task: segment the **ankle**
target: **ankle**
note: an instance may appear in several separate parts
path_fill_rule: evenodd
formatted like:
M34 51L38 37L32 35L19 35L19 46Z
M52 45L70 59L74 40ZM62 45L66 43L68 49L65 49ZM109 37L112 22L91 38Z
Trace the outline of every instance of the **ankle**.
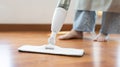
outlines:
M72 30L78 34L83 34L83 31L80 31Z

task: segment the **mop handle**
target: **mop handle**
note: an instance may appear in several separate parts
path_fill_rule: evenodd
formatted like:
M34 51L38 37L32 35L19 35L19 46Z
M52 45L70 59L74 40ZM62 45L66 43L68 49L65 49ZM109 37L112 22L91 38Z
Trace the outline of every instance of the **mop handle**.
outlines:
M66 18L67 12L69 8L71 0L59 0L59 1L54 13L51 26L51 30L52 32L48 40L48 43L51 45L55 45L56 41L56 36L59 31L60 31Z

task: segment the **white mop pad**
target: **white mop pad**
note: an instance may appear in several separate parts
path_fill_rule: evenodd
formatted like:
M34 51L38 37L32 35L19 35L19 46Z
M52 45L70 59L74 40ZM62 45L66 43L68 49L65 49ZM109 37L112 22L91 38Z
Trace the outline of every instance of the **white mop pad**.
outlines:
M49 45L37 46L25 45L17 49L20 51L29 52L43 53L50 54L55 54L58 55L56 54L61 55L76 56L83 56L84 54L84 50L82 49L78 49L68 48L64 48L53 45L51 45L47 46Z

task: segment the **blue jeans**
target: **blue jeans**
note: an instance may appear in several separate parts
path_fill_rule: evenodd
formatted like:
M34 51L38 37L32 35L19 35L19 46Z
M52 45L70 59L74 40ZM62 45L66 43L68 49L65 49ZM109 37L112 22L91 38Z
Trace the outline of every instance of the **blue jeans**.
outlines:
M85 11L80 10L76 11L76 12L73 25L73 30L87 32L94 32L95 28L96 14L96 12L94 11ZM102 19L102 23L100 31L100 33L106 34L115 33L120 33L120 14L118 13L107 12L103 12Z

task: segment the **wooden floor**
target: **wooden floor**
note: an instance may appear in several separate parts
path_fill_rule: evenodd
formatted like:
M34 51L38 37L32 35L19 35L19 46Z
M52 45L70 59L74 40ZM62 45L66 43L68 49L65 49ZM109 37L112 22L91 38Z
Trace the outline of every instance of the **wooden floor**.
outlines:
M111 35L111 37L109 41L107 42L96 42L92 41L89 35L88 34L84 34L86 35L83 40L79 39L71 40L58 40L57 38L57 45L62 46L60 47L65 47L81 49L81 48L85 50L85 55L82 57L76 57L64 56L52 55L42 54L30 53L18 52L18 50L17 50L20 46L28 44L33 45L38 45L47 44L47 40L50 34L50 32L38 32L26 31L28 32L22 31L18 32L12 31L14 32L0 32L0 67L120 67L120 35Z

